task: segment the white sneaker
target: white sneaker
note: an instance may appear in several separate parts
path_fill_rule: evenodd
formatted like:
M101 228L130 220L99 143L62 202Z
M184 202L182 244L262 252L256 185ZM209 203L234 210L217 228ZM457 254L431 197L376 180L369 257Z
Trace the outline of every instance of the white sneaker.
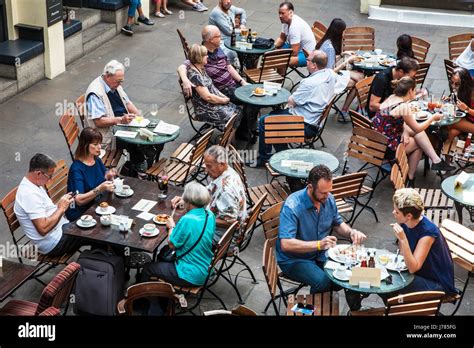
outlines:
M164 18L166 16L160 12L156 12L154 15L157 17L162 18Z
M163 10L163 13L166 15L172 15L173 13L173 12L166 9L167 10Z
M208 8L201 2L199 2L199 6L202 8L203 8L204 11L208 11Z
M201 3L195 3L197 4L193 5L192 9L195 11L200 12L204 12L205 10L200 6L198 5Z

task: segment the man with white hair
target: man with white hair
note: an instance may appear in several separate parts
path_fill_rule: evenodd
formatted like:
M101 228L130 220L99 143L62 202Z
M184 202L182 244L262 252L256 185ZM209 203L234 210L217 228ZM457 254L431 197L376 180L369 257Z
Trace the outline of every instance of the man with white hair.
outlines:
M121 85L124 80L124 73L125 69L122 63L112 59L104 68L102 75L96 78L88 87L85 95L86 101L86 108L87 122L89 126L97 129L103 135L103 147L116 148L112 130L113 125L129 124L139 112L137 108L130 100ZM130 153L132 162L137 172L142 172L146 171L147 164L145 158L150 156L155 157L157 151L160 152L163 147L141 147L137 145L127 144L126 146L118 140L117 147L122 148L126 147ZM150 148L155 153L144 155L145 151L149 152Z

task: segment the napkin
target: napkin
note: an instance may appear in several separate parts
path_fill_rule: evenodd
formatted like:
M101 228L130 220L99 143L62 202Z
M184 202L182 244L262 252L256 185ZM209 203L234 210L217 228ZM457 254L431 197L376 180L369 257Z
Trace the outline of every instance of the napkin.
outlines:
M165 123L167 122L161 121L160 121L153 131L155 133L162 135L172 135L178 131L180 127L176 125Z
M137 132L130 131L126 131L120 130L113 135L117 137L130 138L135 138L137 134Z

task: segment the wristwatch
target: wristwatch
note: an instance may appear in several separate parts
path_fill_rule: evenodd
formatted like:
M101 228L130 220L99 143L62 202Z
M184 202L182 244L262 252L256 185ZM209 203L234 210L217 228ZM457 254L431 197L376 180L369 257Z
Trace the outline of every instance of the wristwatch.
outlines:
M94 188L96 189L93 189L93 191L96 197L97 196L98 196L100 192L98 188Z

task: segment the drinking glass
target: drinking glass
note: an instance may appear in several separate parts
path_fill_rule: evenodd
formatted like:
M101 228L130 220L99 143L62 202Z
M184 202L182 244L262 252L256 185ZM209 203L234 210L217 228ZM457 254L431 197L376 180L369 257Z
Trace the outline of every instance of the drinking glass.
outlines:
M168 184L168 177L166 176L159 176L158 179L158 186L162 193L158 194L158 198L162 200L167 198Z
M258 34L257 31L253 30L255 31L252 31L251 36L252 36L252 40L254 43L256 39Z
M247 39L247 35L248 37L249 32L248 28L245 28L241 29L241 39L242 41L246 41Z
M156 116L158 113L158 105L156 104L152 104L151 108L150 113L153 117L157 117Z

